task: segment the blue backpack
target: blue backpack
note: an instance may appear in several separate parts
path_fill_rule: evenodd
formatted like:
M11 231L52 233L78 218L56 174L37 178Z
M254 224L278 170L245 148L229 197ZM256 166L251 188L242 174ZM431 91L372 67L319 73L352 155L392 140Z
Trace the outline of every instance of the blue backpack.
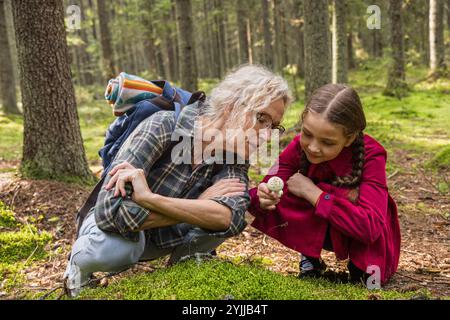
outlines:
M199 100L204 101L205 97L205 93L201 91L191 93L180 88L172 87L168 81L151 81L162 89L162 94L150 99L143 100L138 102L124 114L117 118L109 127L106 133L104 146L99 151L99 156L101 157L104 170L102 175L102 179L111 168L110 167L118 151L127 138L142 121L156 112L163 110L174 110L177 118L182 109L185 105L189 105Z

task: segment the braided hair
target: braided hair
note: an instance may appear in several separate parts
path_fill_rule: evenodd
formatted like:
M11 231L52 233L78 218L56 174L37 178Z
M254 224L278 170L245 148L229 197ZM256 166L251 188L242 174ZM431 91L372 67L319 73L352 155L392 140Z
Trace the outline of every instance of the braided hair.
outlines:
M302 114L301 121L305 118L306 114L311 110L315 112L324 114L328 121L342 126L346 135L356 134L356 137L351 146L352 150L352 170L350 174L345 176L336 176L331 180L331 184L338 187L346 187L351 188L348 195L349 200L356 203L359 193L359 186L361 182L364 163L365 153L364 136L363 131L366 126L366 121L359 96L353 88L342 84L328 84L318 89L313 93ZM299 172L307 176L310 163L307 158L305 152L300 147L300 167Z

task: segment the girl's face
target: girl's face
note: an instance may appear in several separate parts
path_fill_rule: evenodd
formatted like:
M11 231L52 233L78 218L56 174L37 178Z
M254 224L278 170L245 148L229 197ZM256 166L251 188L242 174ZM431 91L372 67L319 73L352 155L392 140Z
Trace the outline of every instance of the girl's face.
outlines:
M310 163L317 164L331 160L337 157L344 147L350 146L356 138L356 133L346 137L343 127L329 122L324 116L313 111L308 111L303 120L300 143Z

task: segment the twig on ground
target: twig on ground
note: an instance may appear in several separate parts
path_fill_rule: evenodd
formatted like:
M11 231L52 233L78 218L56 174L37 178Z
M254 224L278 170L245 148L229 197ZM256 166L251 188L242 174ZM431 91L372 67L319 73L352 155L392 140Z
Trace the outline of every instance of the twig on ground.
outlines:
M398 174L399 170L395 170L392 174L387 177L388 180L392 178L396 175Z

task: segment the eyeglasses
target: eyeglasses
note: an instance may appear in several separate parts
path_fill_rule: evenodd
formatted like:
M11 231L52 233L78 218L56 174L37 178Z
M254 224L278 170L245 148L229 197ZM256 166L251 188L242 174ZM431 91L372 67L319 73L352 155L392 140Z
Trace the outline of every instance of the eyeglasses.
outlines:
M257 112L256 117L257 120L264 128L274 130L279 130L279 133L280 135L284 133L286 129L281 125L275 125L273 124L273 120L269 114Z

